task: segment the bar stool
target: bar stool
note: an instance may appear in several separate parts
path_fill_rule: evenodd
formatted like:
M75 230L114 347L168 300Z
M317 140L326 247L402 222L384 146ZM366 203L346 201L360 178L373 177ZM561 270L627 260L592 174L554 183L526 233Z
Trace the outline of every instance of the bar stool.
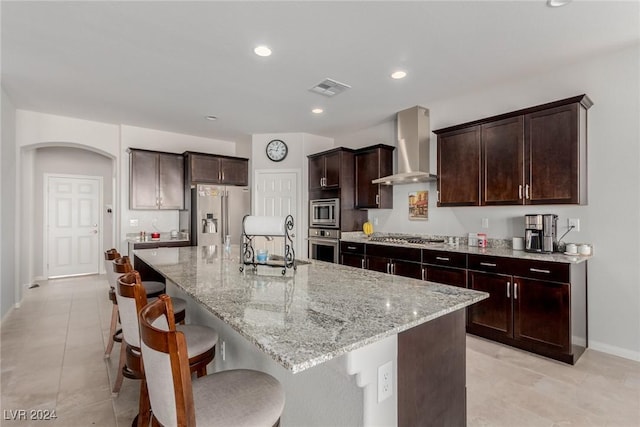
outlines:
M123 329L124 339L127 349L126 366L123 372L128 378L141 379L138 425L148 426L150 409L148 392L141 361L139 323L139 312L147 303L147 299L141 284L140 276L136 270L119 277L116 292ZM178 330L182 331L187 338L188 360L188 368L190 373L196 373L198 377L206 375L206 367L214 358L216 345L218 341L218 333L213 329L205 326L195 325L179 325ZM174 301L177 299L162 294L162 298ZM175 324L175 317L172 316L172 323Z
M128 366L132 363L136 363L136 358L129 360L128 355L128 345L121 345L119 364L112 392L115 395L119 393L124 378L139 379L135 367ZM165 283L154 281L141 281L141 291L144 290L145 296L145 302L147 297L157 297L159 292L164 293L165 287ZM113 260L113 269L119 279L125 274L130 273L134 271L128 256L123 256ZM175 319L176 323L184 323L186 315L186 308L187 304L185 300L180 298L174 298L175 312ZM117 297L117 285L116 288L116 301L120 301ZM125 335L125 340L128 344L132 344L127 341ZM136 337L135 342L140 341Z
M188 368L188 339L175 325L172 314L173 308L169 297L163 295L147 305L140 311L140 328L142 357L152 412L153 425L176 426L233 426L237 427L278 426L284 408L285 398L283 387L275 378L265 373L253 370L239 369L224 371L192 380Z

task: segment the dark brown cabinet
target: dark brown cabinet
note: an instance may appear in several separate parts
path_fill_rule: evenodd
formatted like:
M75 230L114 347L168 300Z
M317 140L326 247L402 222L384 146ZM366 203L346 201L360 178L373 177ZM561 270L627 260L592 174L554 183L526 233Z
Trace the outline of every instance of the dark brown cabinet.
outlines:
M482 166L481 173L481 205L512 205L522 204L524 200L524 120L522 116L510 118L489 123L481 126L481 137L482 145L481 162Z
M376 208L389 209L393 208L393 186L378 184L373 184L372 180L393 174L393 153L394 147L383 145L377 145L357 151L355 155L355 163L356 191L355 204L356 208Z
M363 243L345 242L340 242L340 264L363 269L366 268L365 255L365 246Z
M422 257L422 279L428 281L466 288L467 286L467 255L463 253L445 251L423 250Z
M468 288L488 292L491 297L467 308L467 332L573 364L583 352L587 344L586 311L586 264L567 264L476 255L469 255Z
M435 131L438 136L438 176L439 206L550 204L585 204L587 200L586 147L586 113L593 103L585 94L575 97L549 103ZM477 162L481 167L475 168Z
M214 184L244 186L248 185L248 159L220 156L202 153L186 152L185 155L188 171L187 175L190 183Z
M353 171L353 151L342 148L338 148L322 153L309 156L309 190L333 189L337 189L341 187L341 177L343 172Z
M438 206L472 206L480 204L480 165L481 139L479 126L472 126L467 128L458 129L438 135L437 149L438 153Z
M421 262L421 250L416 248L408 248L380 245L366 245L366 257L367 269L400 276L420 279L422 275Z
M135 149L130 149L130 210L179 210L184 208L184 160L182 155L169 153Z

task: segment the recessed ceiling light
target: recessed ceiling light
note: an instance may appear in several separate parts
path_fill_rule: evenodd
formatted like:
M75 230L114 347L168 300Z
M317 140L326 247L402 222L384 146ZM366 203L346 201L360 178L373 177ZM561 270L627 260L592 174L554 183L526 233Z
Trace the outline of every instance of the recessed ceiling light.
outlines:
M313 110L312 108L312 113L316 114L320 114L324 112L325 111L321 108L314 108Z
M258 55L258 56L267 57L271 55L272 53L271 49L269 47L262 45L260 46L258 46L254 49L254 53Z
M208 120L214 121L217 120L217 117L212 115L208 115L204 117Z
M404 71L399 70L392 73L391 76L394 79L401 79L405 77L406 77L407 73Z
M547 0L547 6L550 7L559 7L564 6L570 3L573 0Z

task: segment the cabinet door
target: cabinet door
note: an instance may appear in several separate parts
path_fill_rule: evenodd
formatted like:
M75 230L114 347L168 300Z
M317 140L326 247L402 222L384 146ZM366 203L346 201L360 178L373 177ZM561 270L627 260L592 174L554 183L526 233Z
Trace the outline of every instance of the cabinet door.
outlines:
M578 104L571 104L525 115L525 162L528 166L525 177L528 193L527 203L532 204L579 203L579 166L580 162L578 126Z
M159 209L176 210L184 209L184 156L161 153L158 155L159 173Z
M465 288L467 287L467 272L465 269L449 268L431 265L423 265L424 273L424 279L428 281Z
M514 312L514 336L516 340L529 342L537 347L544 347L550 350L571 353L569 284L543 281L518 277L514 277L514 289L513 298L515 307Z
M220 158L221 172L221 182L228 185L233 185L244 186L248 185L248 160L244 159L224 158Z
M363 255L359 255L350 253L341 253L341 264L353 267L360 268L365 268L365 258Z
M389 268L390 262L388 258L379 257L373 256L367 256L366 261L367 269L371 270L385 273L389 273Z
M309 190L318 190L323 188L322 186L324 175L324 156L319 156L315 157L309 158Z
M490 297L469 307L467 319L467 331L473 333L490 338L513 337L512 301L511 297L512 289L512 276L489 273L470 271L468 274L468 288L470 289L488 292Z
M215 156L192 154L190 155L191 167L191 183L209 183L216 184L220 183L220 158Z
M130 156L130 209L158 209L159 196L158 191L158 154L154 152L140 151L131 151Z
M329 153L324 156L325 160L324 169L325 167L325 181L324 188L340 188L340 179L341 159L342 159L340 150L332 153Z
M393 273L399 276L408 277L417 279L421 279L422 275L422 271L420 263L415 263L398 260L393 260Z
M480 205L480 126L473 126L464 129L438 135L438 176L439 206L475 206Z
M393 190L392 186L377 184L372 184L372 180L387 176L392 174L392 150L380 148L373 149L375 150L361 152L355 155L356 185L356 196L355 200L356 208L376 208L391 209L393 206Z
M482 205L507 205L524 204L524 122L523 115L482 125L481 129L482 151Z

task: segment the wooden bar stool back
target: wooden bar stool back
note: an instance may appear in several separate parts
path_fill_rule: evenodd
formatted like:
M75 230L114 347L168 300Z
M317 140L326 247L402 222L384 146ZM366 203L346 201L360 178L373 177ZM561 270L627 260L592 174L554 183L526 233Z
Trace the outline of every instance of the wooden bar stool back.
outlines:
M247 427L263 426L267 427L278 426L284 408L285 398L283 387L275 378L265 373L253 370L237 369L219 372L192 380L190 373L188 358L188 344L184 334L176 328L172 313L173 309L171 301L167 296L163 295L143 308L140 314L141 349L154 425L173 426L226 426Z
M144 372L141 365L139 322L139 312L147 303L147 297L141 282L139 273L135 270L119 277L116 295L118 302L126 352L125 363L121 370L123 377L142 380L140 391L139 421L147 426L149 417L149 404ZM218 335L216 331L208 327L196 325L179 325L178 327L188 336L190 355L189 363L190 371L200 376L206 375L206 367L214 358L216 345L218 341ZM184 300L172 297L172 300L186 306ZM178 322L177 316L172 316L174 324ZM184 307L181 316L184 320Z

